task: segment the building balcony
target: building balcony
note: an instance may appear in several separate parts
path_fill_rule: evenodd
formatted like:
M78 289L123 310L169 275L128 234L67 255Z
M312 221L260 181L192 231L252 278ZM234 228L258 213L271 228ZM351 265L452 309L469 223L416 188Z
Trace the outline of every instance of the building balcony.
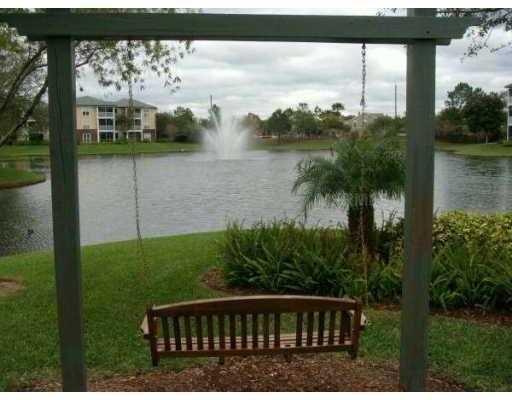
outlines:
M99 112L98 115L99 118L103 118L112 119L114 118L114 113L112 112Z

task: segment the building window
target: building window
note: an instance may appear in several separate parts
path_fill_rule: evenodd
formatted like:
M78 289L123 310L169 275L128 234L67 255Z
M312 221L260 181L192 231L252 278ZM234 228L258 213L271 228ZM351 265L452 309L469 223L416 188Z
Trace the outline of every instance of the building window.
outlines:
M82 112L83 116L89 116L89 111L84 111Z
M85 143L91 143L92 139L92 134L89 132L85 133L83 133L82 138L82 142Z
M100 135L100 141L103 142L112 142L113 140L113 132L109 131L105 131L107 132L101 132Z
M113 119L99 119L99 125L100 129L113 129Z

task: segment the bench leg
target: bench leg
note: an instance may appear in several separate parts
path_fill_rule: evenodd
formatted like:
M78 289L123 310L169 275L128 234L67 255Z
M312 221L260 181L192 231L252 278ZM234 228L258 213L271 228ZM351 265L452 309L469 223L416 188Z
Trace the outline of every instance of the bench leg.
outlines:
M287 362L290 363L292 360L292 354L290 353L284 353L284 357Z
M349 354L352 360L355 360L357 357L357 353L358 353L357 349L351 349L350 351L349 349Z
M219 365L224 365L225 361L224 357L222 356L223 357L219 357L218 362Z
M152 357L152 363L153 367L158 367L159 365L160 357L158 356L154 357Z

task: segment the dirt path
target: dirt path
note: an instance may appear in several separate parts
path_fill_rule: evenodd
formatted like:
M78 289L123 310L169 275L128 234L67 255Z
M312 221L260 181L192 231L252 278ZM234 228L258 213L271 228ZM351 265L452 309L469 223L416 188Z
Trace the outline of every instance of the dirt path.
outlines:
M178 372L173 372L157 369L153 372L131 376L116 376L109 378L92 380L89 385L90 391L176 391L180 392L229 391L363 391L399 391L398 378L398 369L396 365L370 362L365 360L353 360L343 355L312 355L308 356L295 356L289 364L281 357L254 357L226 359L225 365L219 365L215 362L210 362L202 366L188 368ZM429 377L427 387L428 391L464 391L461 385L436 377ZM36 383L33 387L25 389L53 391L61 390L58 383Z

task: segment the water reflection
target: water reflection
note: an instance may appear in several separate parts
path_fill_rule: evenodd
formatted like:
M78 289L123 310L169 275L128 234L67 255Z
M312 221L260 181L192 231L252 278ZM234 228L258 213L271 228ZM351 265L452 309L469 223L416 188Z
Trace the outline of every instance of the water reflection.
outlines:
M301 199L290 192L295 173L294 166L308 153L252 151L245 160L216 160L203 153L185 154L145 155L138 157L140 197L143 235L153 236L223 229L228 218L236 218L250 223L261 218L300 217ZM132 171L130 157L116 156L99 156L79 159L81 237L83 245L135 238ZM509 209L512 190L512 159L471 158L440 152L436 154L435 207L439 211L451 209L479 210L484 212ZM0 255L50 248L52 244L50 186L49 179L43 183L23 188L0 191ZM311 214L309 223L334 224L344 220L344 212L319 206ZM49 174L48 162L45 158L4 163ZM403 203L398 201L379 201L376 218L381 219L395 210L402 215Z

